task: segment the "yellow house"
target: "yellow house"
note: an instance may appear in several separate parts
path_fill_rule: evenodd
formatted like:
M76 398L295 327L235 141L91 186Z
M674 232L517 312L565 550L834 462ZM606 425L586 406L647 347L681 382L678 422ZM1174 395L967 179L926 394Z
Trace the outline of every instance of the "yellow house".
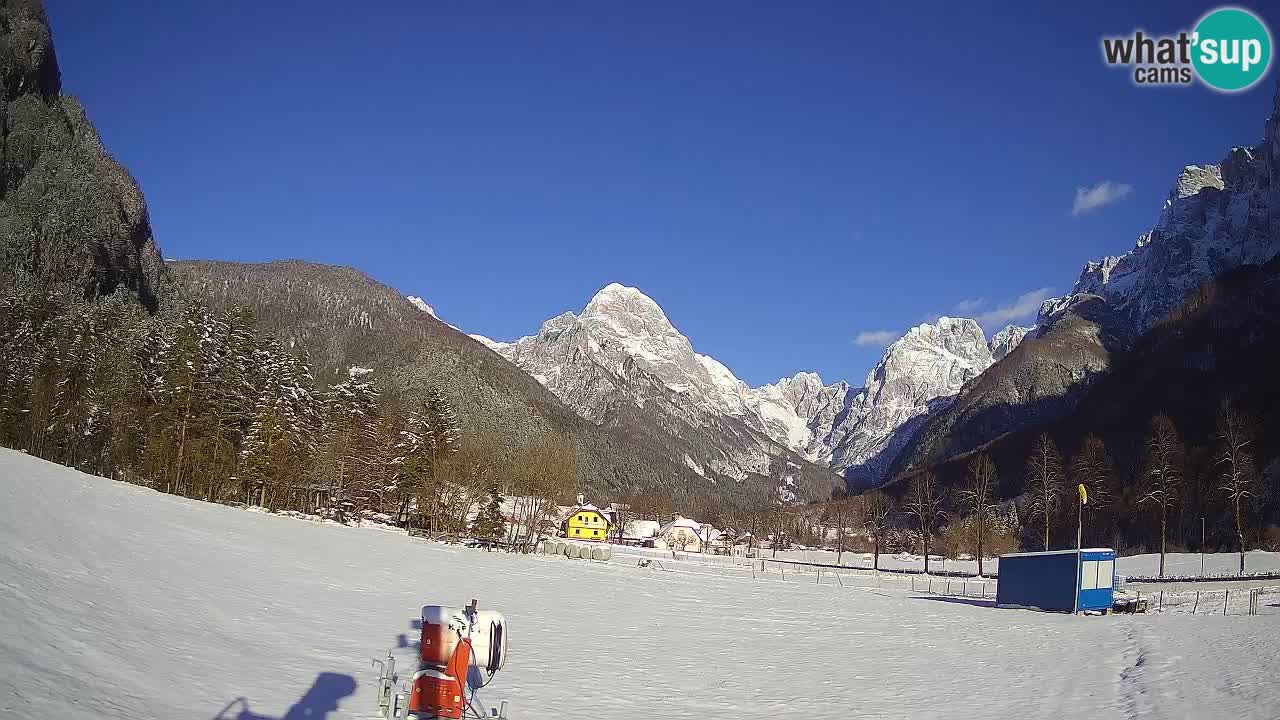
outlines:
M593 505L587 504L574 507L566 518L564 529L565 537L569 539L602 542L606 541L608 533L609 523L604 513Z

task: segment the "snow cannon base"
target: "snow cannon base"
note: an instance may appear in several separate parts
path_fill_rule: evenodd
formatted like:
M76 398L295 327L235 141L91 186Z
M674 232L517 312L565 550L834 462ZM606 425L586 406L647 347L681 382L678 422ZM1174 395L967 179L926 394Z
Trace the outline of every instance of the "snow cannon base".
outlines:
M468 659L462 661L460 668L454 668L451 661L449 674L429 669L421 670L414 675L409 704L409 712L420 718L448 718L454 720L461 720L466 708L466 699L464 695L464 680L469 655L465 643L459 646L460 652L455 657L466 655ZM460 677L451 674L456 671L461 672Z

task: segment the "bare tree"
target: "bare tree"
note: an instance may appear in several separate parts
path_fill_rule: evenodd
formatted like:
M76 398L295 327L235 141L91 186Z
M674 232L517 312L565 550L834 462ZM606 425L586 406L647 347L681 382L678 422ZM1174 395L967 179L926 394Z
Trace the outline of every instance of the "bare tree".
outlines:
M859 526L863 521L863 514L864 500L862 496L844 497L829 502L825 513L828 520L835 527L837 546L837 566L841 563L843 552L848 549L849 530Z
M678 557L677 553L684 550L688 546L689 540L683 528L675 527L671 531L668 537L668 547L672 552L674 560Z
M979 576L983 575L984 542L990 521L998 478L996 466L986 453L975 456L969 463L966 476L966 485L960 492L961 506L972 515L974 539L976 544L976 556Z
M861 495L864 525L873 542L874 553L873 568L878 570L878 559L888 528L888 520L893 510L893 504L891 498L883 492L878 490L874 490Z
M931 472L923 472L913 477L909 484L904 506L905 513L913 518L921 534L924 553L924 572L928 575L931 539L937 524L945 519L943 508L944 493L939 486L935 475Z
M1083 440L1079 451L1071 461L1069 469L1071 480L1074 484L1085 486L1088 494L1089 514L1093 516L1115 504L1118 500L1118 491L1115 485L1115 469L1101 438L1090 433ZM1085 511L1085 506L1081 504L1078 508L1080 525L1084 526L1082 516Z
M511 551L529 552L557 513L557 505L571 498L576 482L577 454L572 440L569 436L549 435L521 452L518 462L513 464L515 504L514 508L515 520L508 540Z
M1249 419L1238 411L1228 402L1224 401L1219 414L1216 437L1220 443L1215 463L1219 470L1219 490L1231 504L1233 512L1240 551L1239 571L1242 576L1245 571L1246 548L1245 531L1245 515L1262 493L1261 480L1248 449L1253 440Z
M1030 518L1041 518L1043 522L1044 550L1050 550L1050 533L1053 520L1060 506L1062 496L1064 473L1062 456L1052 438L1046 432L1038 437L1027 462L1027 484L1031 494L1028 501L1028 514Z
M1152 418L1149 433L1145 442L1145 464L1138 504L1154 506L1159 514L1160 526L1160 550L1159 575L1164 576L1166 561L1166 541L1169 510L1178 503L1183 477L1183 469L1185 457L1185 448L1178 432L1168 415L1161 413Z

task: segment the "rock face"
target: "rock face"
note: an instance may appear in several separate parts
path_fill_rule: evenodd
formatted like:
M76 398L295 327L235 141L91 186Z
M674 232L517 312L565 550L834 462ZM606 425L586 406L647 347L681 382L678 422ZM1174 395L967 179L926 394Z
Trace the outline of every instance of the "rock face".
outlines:
M1042 318L1053 318L1078 295L1099 295L1127 325L1126 330L1134 337L1147 331L1207 280L1242 265L1263 264L1280 253L1280 186L1273 181L1280 167L1280 140L1277 136L1277 125L1280 121L1280 88L1278 84L1275 105L1265 125L1262 145L1235 148L1217 165L1187 165L1173 186L1152 230L1139 236L1133 249L1124 254L1087 263L1070 295L1046 301L1041 313Z
M639 409L665 419L659 424L682 436L691 431L703 438L702 451L686 459L690 467L704 468L729 477L768 472L772 461L789 449L809 461L860 477L876 474L909 439L913 421L943 404L994 360L981 328L972 320L942 317L936 323L917 326L890 346L861 389L840 381L826 386L816 373L804 372L758 388L749 387L716 359L696 352L688 339L676 329L658 304L638 290L611 283L594 296L580 314L566 313L545 322L538 333L507 344L482 338L489 347L518 365L593 424L609 424L621 410ZM1021 335L1010 331L1001 343L1014 346Z
M881 361L867 376L864 387L856 392L845 420L833 434L833 465L845 470L851 486L860 487L878 484L883 478L885 470L911 438L926 415L946 406L961 388L993 363L992 355L982 330L974 320L942 317L936 323L918 325L890 345Z
M1280 170L1280 138L1276 137L1280 114L1280 89L1259 146L1235 148L1217 165L1189 165L1179 175L1152 229L1140 236L1130 252L1087 263L1070 295L1045 301L1034 335L1007 353L977 381L964 389L953 405L931 419L889 472L927 465L969 450L1012 431L1061 418L1075 407L1090 382L1109 370L1112 352L1125 351L1183 304L1188 295L1218 275L1244 265L1261 265L1280 254L1280 185L1272 181Z
M0 99L0 288L41 288L65 291L78 298L91 299L123 289L136 293L148 308L156 308L165 270L152 236L146 204L136 182L107 152L79 102L61 94L61 81L46 14L37 0L12 0L0 3L0 76L4 87Z
M1034 329L1012 325L1008 325L994 335L988 345L994 362L998 362L1016 347Z
M658 304L638 290L614 283L600 290L579 314L568 312L546 321L537 334L509 343L482 341L534 377L579 414L599 426L614 423L620 414L641 412L652 417L672 435L698 438L698 451L685 460L688 466L738 481L751 474L769 475L772 459L805 449L811 434L780 386L761 393L751 389L716 359L695 352L689 340L674 327ZM816 376L808 383L797 381L790 395L803 398L803 384L822 386Z

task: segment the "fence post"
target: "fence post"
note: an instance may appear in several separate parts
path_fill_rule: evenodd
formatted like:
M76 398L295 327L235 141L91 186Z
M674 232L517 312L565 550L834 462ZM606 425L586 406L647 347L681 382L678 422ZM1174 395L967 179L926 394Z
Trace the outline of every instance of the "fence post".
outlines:
M1229 599L1229 589L1224 591L1224 610L1223 614L1225 617L1228 613Z
M822 572L821 568L818 568L816 574L816 580L815 584L821 584L821 572Z
M1196 594L1195 601L1193 605L1193 615L1195 614L1198 607L1198 603L1200 598L1200 591L1197 589Z
M1157 611L1162 613L1163 604L1163 600L1164 590L1160 590L1158 598L1158 604Z

